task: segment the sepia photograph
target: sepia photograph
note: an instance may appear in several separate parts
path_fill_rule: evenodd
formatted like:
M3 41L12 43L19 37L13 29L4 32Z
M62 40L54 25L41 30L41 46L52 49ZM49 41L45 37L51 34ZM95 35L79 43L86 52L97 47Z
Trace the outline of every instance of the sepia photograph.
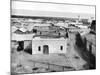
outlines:
M10 17L11 23L10 27L11 39L11 73L12 75L19 74L30 74L41 73L58 72L77 71L82 70L80 71L87 70L95 70L96 68L96 6L94 5L88 5L74 4L45 2L41 2L24 0L12 0L11 3L11 19Z

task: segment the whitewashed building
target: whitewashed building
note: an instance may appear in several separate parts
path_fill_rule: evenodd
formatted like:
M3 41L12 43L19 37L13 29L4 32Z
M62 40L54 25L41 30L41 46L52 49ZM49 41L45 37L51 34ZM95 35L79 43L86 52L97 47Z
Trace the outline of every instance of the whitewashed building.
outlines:
M43 54L56 53L66 53L67 51L67 39L63 38L45 38L35 37L34 39L33 37L32 44L32 54Z

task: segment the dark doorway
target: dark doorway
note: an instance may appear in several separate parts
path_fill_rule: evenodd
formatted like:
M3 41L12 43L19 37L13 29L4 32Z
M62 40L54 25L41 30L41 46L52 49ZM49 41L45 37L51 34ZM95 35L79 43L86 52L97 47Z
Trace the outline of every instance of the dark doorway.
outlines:
M18 44L17 51L22 51L24 48L24 41L18 41Z
M44 45L43 48L43 54L49 54L49 46L48 45Z

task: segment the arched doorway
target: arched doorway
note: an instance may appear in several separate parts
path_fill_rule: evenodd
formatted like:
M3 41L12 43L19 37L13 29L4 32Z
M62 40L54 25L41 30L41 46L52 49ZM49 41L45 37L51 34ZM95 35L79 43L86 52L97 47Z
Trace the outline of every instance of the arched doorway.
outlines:
M49 54L49 46L47 45L43 45L43 54Z

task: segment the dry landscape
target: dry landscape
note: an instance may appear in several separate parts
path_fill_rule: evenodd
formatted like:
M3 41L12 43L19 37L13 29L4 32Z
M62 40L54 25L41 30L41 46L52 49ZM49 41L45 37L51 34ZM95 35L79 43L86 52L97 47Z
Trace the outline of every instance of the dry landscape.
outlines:
M24 73L59 72L59 71L75 71L75 70L86 70L86 69L92 69L92 68L90 68L91 64L93 66L93 64L90 61L92 61L92 60L90 60L90 58L88 57L93 56L94 59L95 59L95 55L96 55L96 50L95 51L96 43L95 42L96 41L95 38L97 37L94 34L91 34L88 32L89 30L86 31L86 29L85 30L84 29L83 30L81 29L80 30L76 28L74 32L72 31L72 32L68 32L68 38L67 38L67 48L66 48L67 51L66 53L51 53L51 54L45 55L45 54L31 54L23 50L20 51L17 51L17 47L18 47L18 42L15 41L14 43L13 40L11 40L13 42L11 43L11 71L13 75L13 73L23 73L24 74ZM76 45L76 34L77 34L77 31L76 30L79 30L79 31L82 30L84 32L86 31L87 33L83 35L81 35L82 39L84 39L85 36L87 41L87 46L85 52L84 49L83 49L84 47L79 47ZM90 43L92 43L92 55L89 53L89 45L90 45ZM27 34L31 34L32 32L30 33L30 32L24 33L26 36ZM56 35L49 34L49 36L56 36ZM19 27L20 28L20 25L19 26L17 25L17 27ZM20 33L20 34L18 33L19 35L23 33ZM12 35L13 35L13 32L12 32ZM31 35L34 36L34 34ZM16 39L18 39L17 37ZM12 24L13 25L13 24ZM35 34L36 35L36 34ZM38 34L37 34L38 35ZM12 38L13 39L13 38ZM23 38L22 38L23 39ZM90 64L90 65L89 65Z

